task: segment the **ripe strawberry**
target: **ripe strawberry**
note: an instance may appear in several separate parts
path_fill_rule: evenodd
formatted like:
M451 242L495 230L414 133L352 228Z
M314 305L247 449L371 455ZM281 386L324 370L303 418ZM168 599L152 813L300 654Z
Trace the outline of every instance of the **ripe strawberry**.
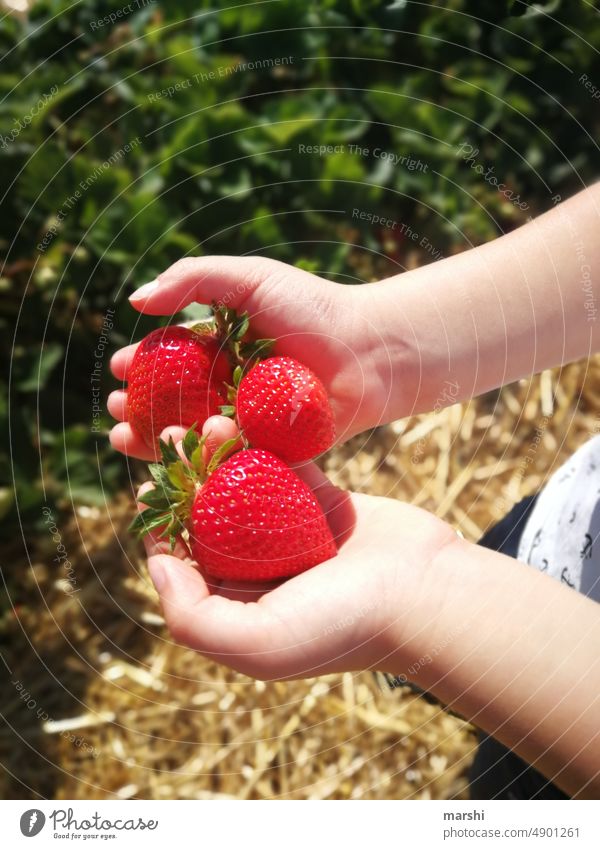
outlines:
M336 547L322 510L308 486L280 460L268 451L250 449L236 453L213 472L197 494L192 507L190 531L192 556L209 575L223 579L263 581L295 575L335 555Z
M335 426L333 414L323 385L310 369L289 357L271 357L258 363L241 379L237 394L237 419L244 436L251 446L269 450L288 463L306 461L330 448L335 438Z
M324 515L310 488L278 458L266 451L253 449L239 451L218 465L219 461L233 446L227 442L213 458L206 470L202 461L202 442L191 429L184 440L184 451L191 465L186 467L178 458L174 446L162 443L164 466L155 464L149 467L158 486L141 499L149 507L133 521L132 529L143 533L154 528L164 527L163 535L169 535L173 544L177 534L187 528L193 557L208 576L218 579L250 581L264 581L293 576L336 555L336 546Z
M188 427L197 422L201 425L211 415L218 414L221 406L227 402L227 384L232 381L232 372L227 352L221 346L216 336L179 326L156 329L145 337L136 351L130 371L127 395L127 419L150 447L156 446L159 435L165 427L175 425Z

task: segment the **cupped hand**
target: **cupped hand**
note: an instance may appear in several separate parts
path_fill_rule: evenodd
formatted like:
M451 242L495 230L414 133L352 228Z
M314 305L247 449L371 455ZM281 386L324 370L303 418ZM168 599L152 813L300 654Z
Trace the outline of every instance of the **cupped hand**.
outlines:
M150 574L159 595L166 623L175 641L245 674L265 680L308 677L324 673L374 668L399 672L436 643L435 620L442 594L434 563L439 552L458 538L450 527L424 510L390 499L346 493L333 486L317 467L309 463L298 471L314 491L332 528L339 550L336 557L286 581L271 585L213 582L202 574L183 540L179 539L173 553L155 533L145 537Z
M338 441L342 441L359 432L380 423L389 396L391 381L391 366L386 357L385 345L369 315L369 298L363 288L338 284L277 261L260 257L221 257L183 258L161 274L157 280L138 289L130 299L133 307L143 313L154 315L174 315L193 302L206 304L214 302L249 313L254 336L276 338L275 354L294 357L312 369L325 385L334 411ZM109 413L120 422L111 430L111 444L120 452L143 459L155 459L155 454L127 422L127 392L123 389L111 393L108 404ZM130 345L117 352L112 359L111 367L116 378L125 382L137 345ZM168 431L176 440L182 436L183 430L174 428Z

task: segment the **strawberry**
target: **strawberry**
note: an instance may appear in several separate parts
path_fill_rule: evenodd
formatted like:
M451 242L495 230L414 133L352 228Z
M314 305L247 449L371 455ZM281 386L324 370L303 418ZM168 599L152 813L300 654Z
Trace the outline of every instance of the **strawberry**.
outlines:
M201 424L211 415L218 414L220 407L227 402L227 382L232 381L232 372L227 351L222 348L217 338L213 334L179 326L171 326L151 332L140 344L135 354L130 371L127 395L127 419L150 447L156 446L159 434L166 426L177 425L188 427L197 422Z
M254 365L240 381L236 401L238 423L245 439L252 447L269 450L288 463L307 461L332 447L335 437L335 426L333 414L323 385L310 369L289 357L268 357Z
M266 581L293 576L336 555L336 545L324 515L310 488L288 467L271 453L258 449L244 449L220 462L232 447L231 441L222 446L206 468L202 459L203 439L199 439L192 428L186 436L183 446L189 465L181 462L172 443L161 443L164 465L153 464L150 469L157 486L140 499L149 506L132 522L132 529L142 533L162 527L164 536L169 536L173 545L178 533L187 530L192 555L204 573L214 579L244 581Z
M336 547L322 510L308 486L280 460L271 453L258 449L248 449L236 453L213 472L196 496L191 513L191 550L194 558L209 575L223 579L263 581L295 575L335 555Z
M250 342L244 340L249 326L248 313L238 315L235 310L213 304L211 318L190 328L175 326L153 331L142 341L135 354L129 376L127 407L128 420L150 447L157 446L158 436L165 427L172 425L187 427L197 423L201 426L208 417L219 413L222 407L227 405L233 391L231 385L233 368L248 368L260 358L268 356L274 340L262 339Z

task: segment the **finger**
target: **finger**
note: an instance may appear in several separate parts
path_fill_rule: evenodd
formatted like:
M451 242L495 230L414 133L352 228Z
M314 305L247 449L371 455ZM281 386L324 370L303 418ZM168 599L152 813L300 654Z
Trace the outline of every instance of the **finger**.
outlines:
M109 435L111 446L120 452L128 456L147 461L153 461L160 460L160 453L157 445L156 449L150 448L140 434L127 421L114 425ZM175 445L182 440L186 432L184 428L177 426L171 426L161 431L160 438L167 443L171 437Z
M229 307L238 308L242 305L248 309L254 295L262 285L277 277L282 278L285 272L289 278L291 268L281 263L261 257L208 256L210 257L188 257L178 261L154 280L140 288L130 296L130 302L134 308L144 313L154 315L170 315L180 311L189 304L195 302L208 304L214 301L222 303Z
M356 524L356 514L350 493L340 489L333 484L315 463L310 462L294 467L294 470L299 477L306 482L312 490L322 509L329 524L338 548L349 538Z
M120 349L113 355L110 361L110 368L115 378L119 380L127 380L129 371L133 358L140 343L135 343Z
M170 542L166 537L160 537L160 531L154 531L149 532L143 536L143 542L146 552L148 558L160 555L169 555L186 562L192 567L194 564L189 551L181 536L176 539L172 550Z
M225 416L216 415L208 418L205 422L202 429L202 435L206 437L206 459L209 459L222 444L229 440L239 436L239 430L236 422L232 419ZM239 444L233 445L231 451L237 450L241 445L241 439Z
M130 424L126 422L120 422L111 429L109 436L111 446L116 450L128 456L147 461L152 461L157 459L156 453L153 449L149 448L144 440Z
M116 390L111 392L107 400L107 407L108 411L112 417L121 422L125 421L127 418L127 392L123 390Z
M179 445L179 453L182 460L185 460L182 448L180 444L184 438L187 432L187 429L178 425L174 425L166 428L160 433L160 439L168 445L171 439L177 448Z
M172 636L178 642L250 676L269 679L310 677L331 669L366 668L370 655L367 638L358 633L359 651L364 643L364 657L349 659L348 655L356 649L351 640L349 644L344 628L332 629L324 641L324 627L331 624L331 586L337 587L336 594L341 601L340 610L342 621L353 616L360 620L361 601L357 604L356 587L346 586L346 564L337 558L320 565L284 583L272 592L265 593L258 603L246 603L211 593L203 576L195 569L182 561L167 555L160 555L149 559L149 570L159 594L164 617ZM371 595L368 570L364 570L358 598L368 599Z
M281 580L267 582L222 581L210 587L210 581L206 581L209 585L211 592L229 599L240 601L245 603L252 602L257 602L260 598L280 585Z
M149 571L159 595L165 621L174 639L180 643L248 674L260 677L271 677L274 671L283 673L289 659L289 645L294 643L294 637L279 618L259 604L249 604L211 593L206 581L198 570L174 557L162 554L150 557L148 563Z

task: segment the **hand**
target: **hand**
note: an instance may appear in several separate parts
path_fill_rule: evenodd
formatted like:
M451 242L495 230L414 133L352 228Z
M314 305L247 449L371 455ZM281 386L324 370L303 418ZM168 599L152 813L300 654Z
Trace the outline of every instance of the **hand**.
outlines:
M316 466L308 464L298 472L313 489L329 521L340 550L336 557L278 585L212 583L202 576L182 539L171 555L166 542L151 534L145 538L150 574L158 592L168 628L176 641L243 673L261 679L300 678L333 672L373 668L400 672L436 644L435 618L441 591L434 564L439 551L458 538L448 525L422 510L390 499L345 493L333 486Z
M342 441L359 432L380 423L389 393L391 369L387 361L385 345L369 317L368 287L340 285L276 261L258 257L204 257L182 259L159 276L158 280L139 289L129 298L135 309L150 315L173 315L192 302L210 303L214 301L250 314L253 330L257 336L276 338L275 354L294 357L311 368L325 385L334 411L338 441ZM118 390L109 395L108 410L120 422L111 431L111 443L118 451L144 459L154 459L155 455L127 422L126 390ZM127 380L128 370L137 346L131 345L117 352L111 362L112 373L120 380ZM168 431L177 441L184 433L179 427Z

